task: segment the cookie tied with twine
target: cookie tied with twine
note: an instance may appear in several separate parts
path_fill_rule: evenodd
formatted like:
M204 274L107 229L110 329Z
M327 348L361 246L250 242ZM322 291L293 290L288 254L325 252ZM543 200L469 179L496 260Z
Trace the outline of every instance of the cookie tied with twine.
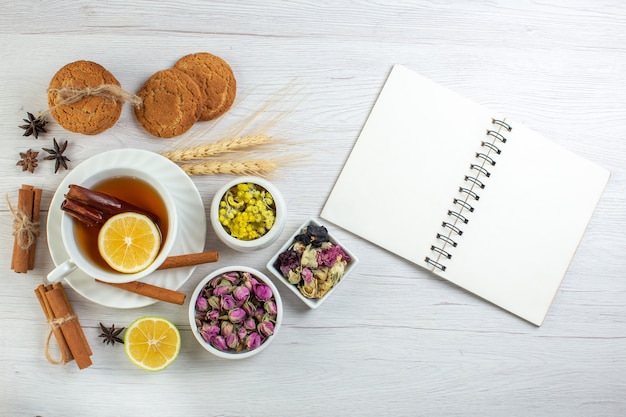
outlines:
M56 72L49 85L48 92L48 105L51 116L64 128L73 132L92 135L100 133L113 126L120 117L124 102L129 102L136 106L141 104L140 98L122 89L118 80L107 70L102 66L94 62L81 60L67 64Z

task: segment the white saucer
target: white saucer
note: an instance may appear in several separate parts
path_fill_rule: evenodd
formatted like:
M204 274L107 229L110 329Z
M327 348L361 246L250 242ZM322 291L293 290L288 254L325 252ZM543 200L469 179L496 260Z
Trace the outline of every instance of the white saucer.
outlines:
M200 252L204 250L206 238L206 216L201 197L193 182L175 163L156 153L137 149L117 149L96 155L86 160L73 169L60 184L52 199L47 219L47 238L49 250L54 263L58 265L69 258L61 239L61 220L63 213L60 207L69 184L79 184L95 172L104 169L127 167L133 168L142 167L158 179L170 192L175 202L179 219L178 234L170 255ZM82 271L76 270L65 278L66 282L77 292L89 300L102 305L115 308L133 308L142 307L156 303L154 299L128 292L105 284L99 283ZM159 286L176 290L184 284L196 268L192 266L154 272L141 280Z

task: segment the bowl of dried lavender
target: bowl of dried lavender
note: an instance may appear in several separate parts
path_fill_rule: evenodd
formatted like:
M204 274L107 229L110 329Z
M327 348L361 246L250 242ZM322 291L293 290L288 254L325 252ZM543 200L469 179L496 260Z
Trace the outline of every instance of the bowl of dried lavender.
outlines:
M230 248L243 252L249 252L265 248L277 240L284 229L286 218L286 206L283 198L277 187L264 178L252 176L242 176L225 183L216 193L213 198L210 209L210 221L217 237Z
M358 258L334 237L323 224L311 217L301 225L279 250L269 261L266 266L269 271L310 308L316 309L328 298L354 269L359 262Z
M281 325L283 313L283 306L278 290L268 277L256 269L243 266L229 266L218 269L201 280L195 289L190 299L189 312L189 319L193 335L202 347L218 357L230 359L243 359L260 353L275 339Z

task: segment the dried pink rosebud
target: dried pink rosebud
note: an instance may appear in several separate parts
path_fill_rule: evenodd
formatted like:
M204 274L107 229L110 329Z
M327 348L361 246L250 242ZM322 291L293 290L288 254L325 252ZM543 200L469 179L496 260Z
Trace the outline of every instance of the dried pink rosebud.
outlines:
M257 348L261 345L262 341L261 337L258 333L254 332L253 332L248 335L248 336L246 340L246 347L248 350L252 350Z
M218 310L212 310L208 312L207 311L206 317L209 321L213 322L217 322L219 320L220 314Z
M202 327L198 330L205 341L210 342L211 338L219 333L220 329L218 325L211 324L206 323L202 325Z
M271 300L264 303L264 308L266 312L272 316L276 316L277 314L277 305L275 301Z
M220 299L218 296L214 295L210 297L209 297L207 301L211 308L216 309L220 308Z
M250 295L250 290L245 286L237 286L233 292L233 295L236 301L244 301L248 299Z
M251 291L258 285L258 281L252 274L248 272L244 272L243 275L243 282L246 287Z
M254 318L248 317L243 321L243 323L244 327L248 330L252 330L256 329L256 322Z
M239 338L235 333L228 335L226 338L226 343L229 348L233 349L237 349L239 346Z
M228 312L228 319L233 323L239 323L243 321L246 317L247 315L244 309L240 308L236 308L231 310Z
M268 286L264 284L258 284L253 290L255 295L258 300L263 302L271 299L273 294L271 288Z
M258 324L258 331L263 335L267 337L273 335L274 331L274 324L270 321L264 321Z
M227 347L226 341L224 337L219 335L214 335L210 340L211 345L212 345L219 350L225 351L228 350L228 345Z
M197 311L203 312L207 311L209 307L208 301L205 297L200 296L196 299L196 303L195 307Z
M246 338L248 334L248 333L247 329L243 326L241 326L236 333L240 340L242 340Z
M226 321L222 321L221 324L221 335L225 337L227 337L232 334L233 334L234 330L234 325L230 322Z
M250 301L246 301L242 306L242 307L248 316L252 316L255 314L256 310L256 306Z
M235 300L232 296L227 294L222 296L220 301L221 307L224 310L230 310L234 308L235 306Z

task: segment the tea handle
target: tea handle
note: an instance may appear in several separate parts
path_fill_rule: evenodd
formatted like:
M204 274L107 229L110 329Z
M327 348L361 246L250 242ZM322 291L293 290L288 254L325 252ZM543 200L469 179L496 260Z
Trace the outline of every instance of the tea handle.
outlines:
M58 282L71 273L77 268L76 264L70 259L69 259L59 265L54 269L47 274L47 280L51 283Z

